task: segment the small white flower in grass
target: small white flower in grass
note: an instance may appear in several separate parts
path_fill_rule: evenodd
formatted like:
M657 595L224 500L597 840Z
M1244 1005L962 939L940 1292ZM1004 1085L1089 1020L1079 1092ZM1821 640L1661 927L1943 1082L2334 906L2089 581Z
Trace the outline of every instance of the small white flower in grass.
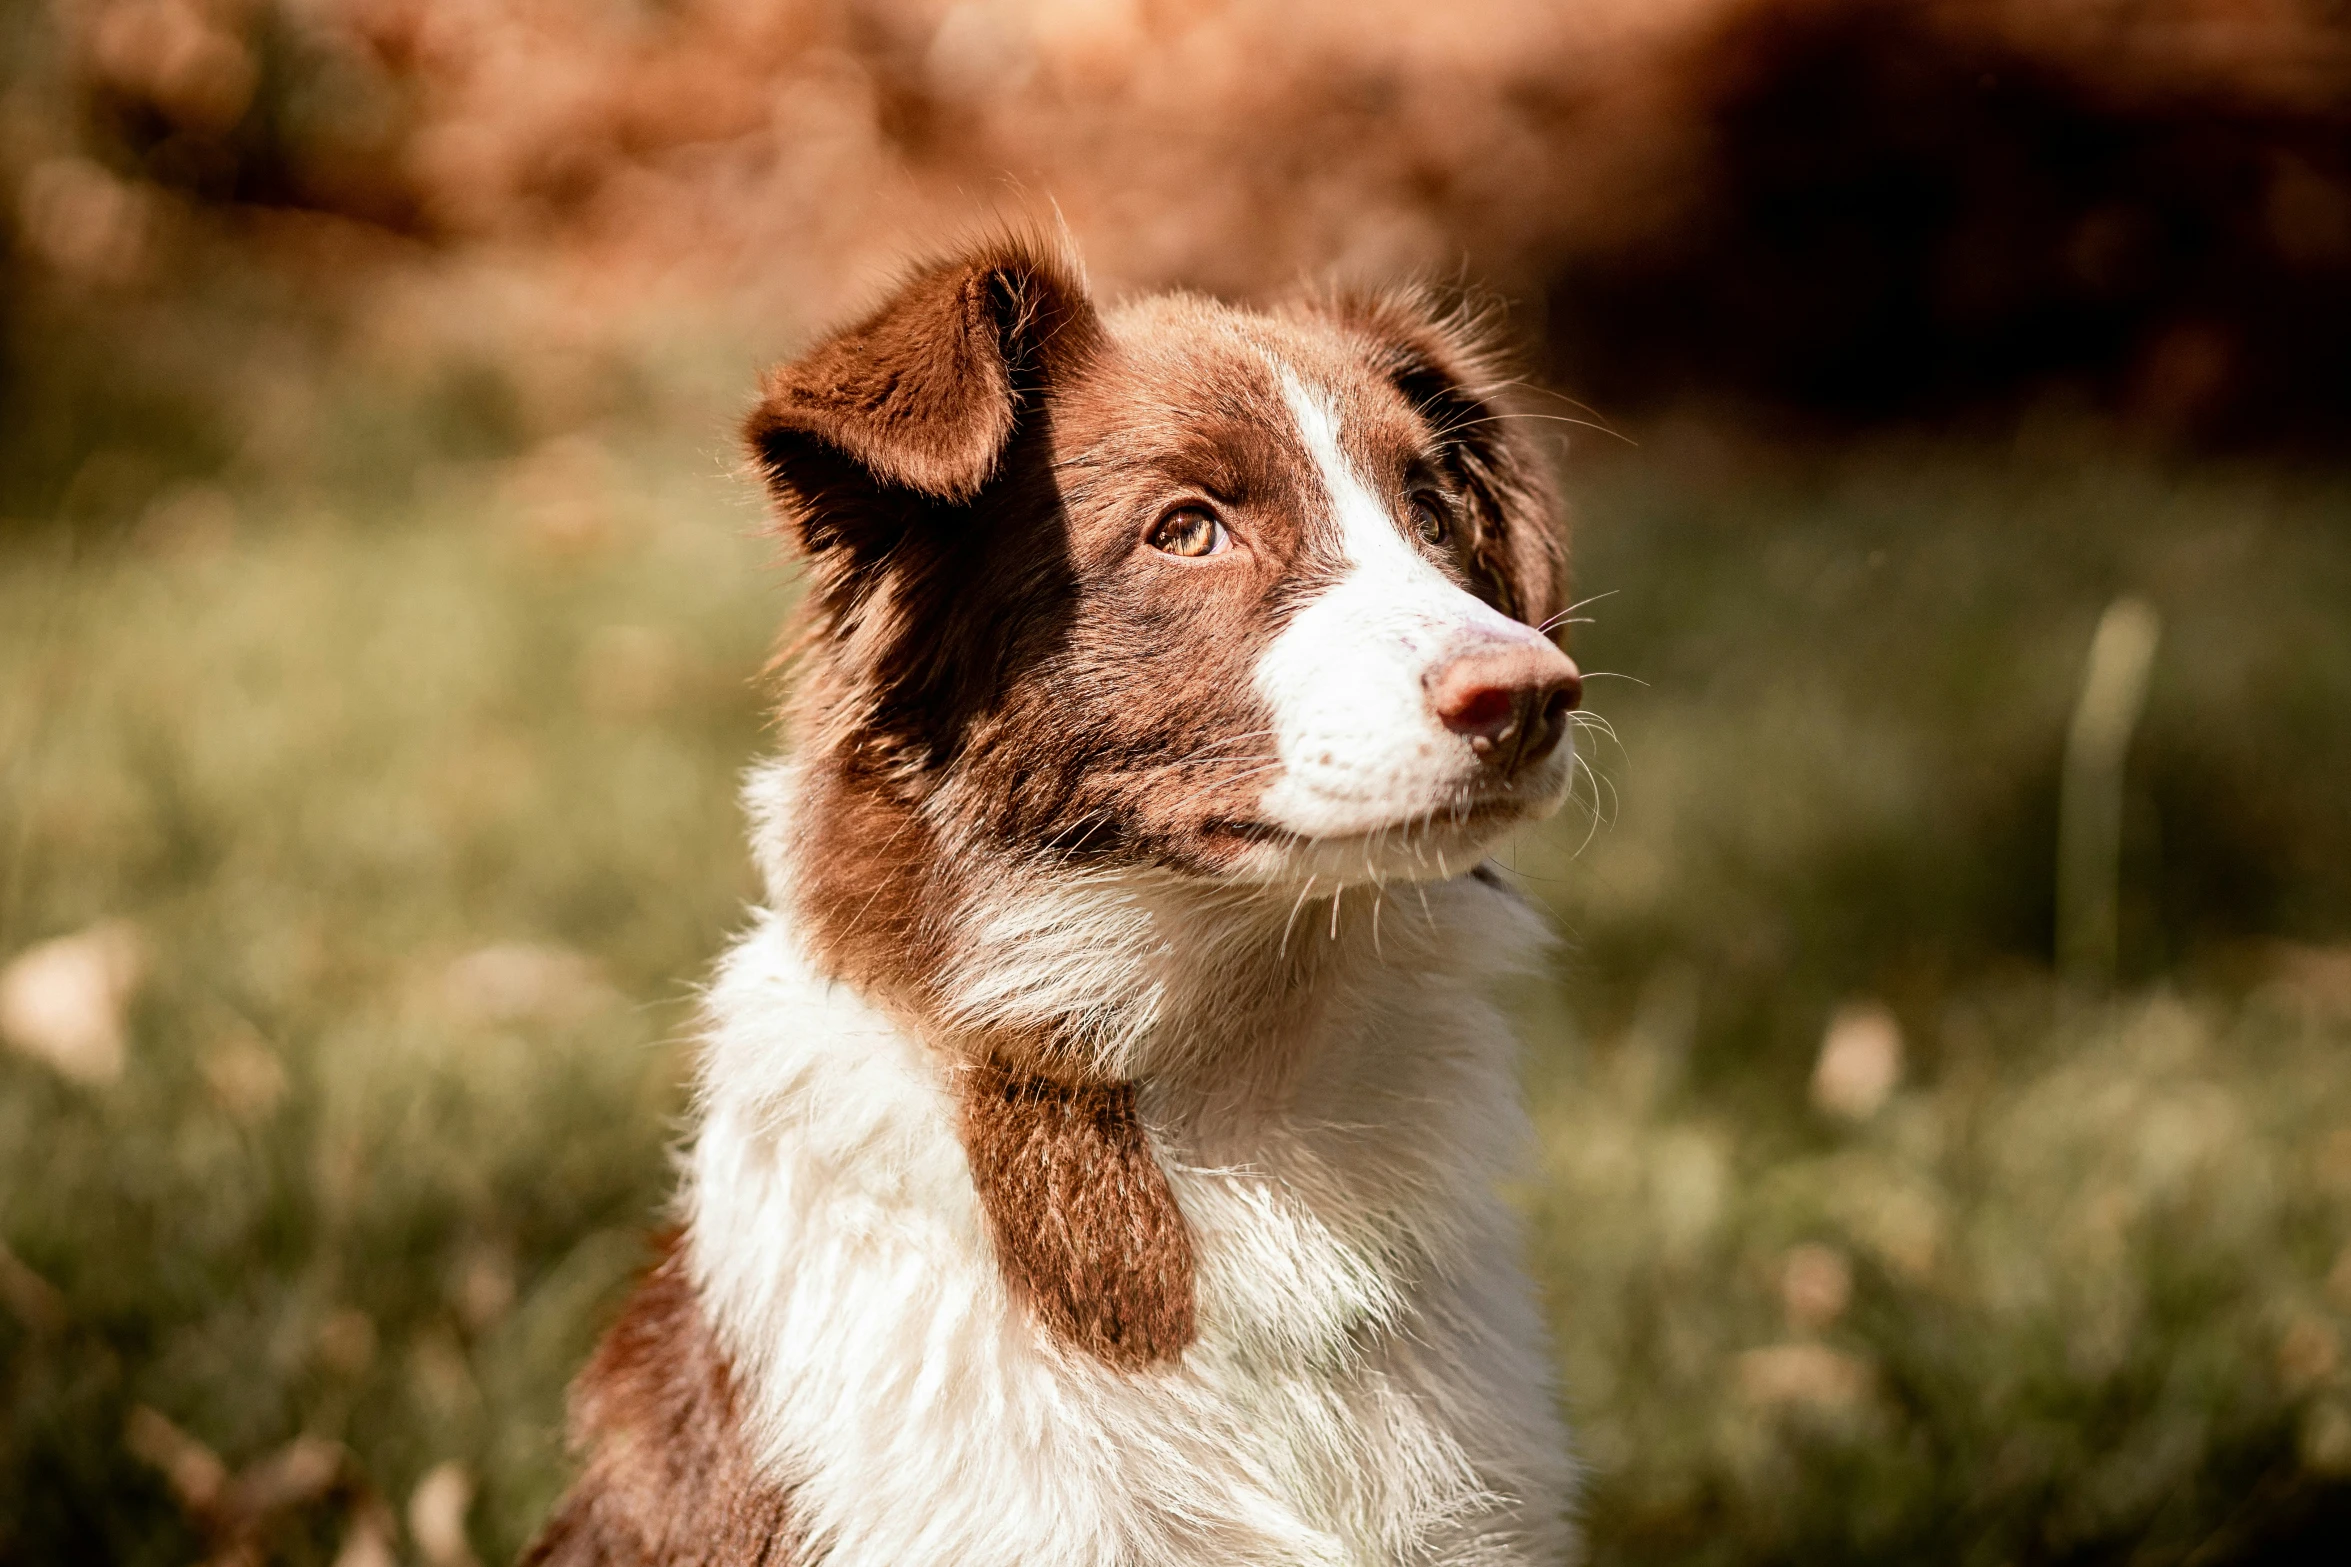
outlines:
M134 926L119 920L102 922L73 935L56 938L27 949L0 970L0 1035L13 1047L83 1085L104 1086L119 1080L125 1065L126 1009L144 968L142 947Z
M1901 1078L1904 1047L1899 1024L1889 1009L1873 1001L1842 1006L1833 1016L1825 1033L1811 1082L1811 1101L1823 1112L1853 1121L1866 1120L1882 1108Z
M465 1529L465 1516L473 1496L473 1483L463 1466L451 1460L435 1466L422 1477L412 1494L408 1508L408 1525L423 1559L433 1567L472 1567L474 1560Z

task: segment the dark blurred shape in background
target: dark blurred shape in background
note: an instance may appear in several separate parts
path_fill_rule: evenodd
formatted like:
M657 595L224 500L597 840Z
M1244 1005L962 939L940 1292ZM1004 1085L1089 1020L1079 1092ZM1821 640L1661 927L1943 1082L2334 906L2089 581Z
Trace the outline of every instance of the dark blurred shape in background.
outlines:
M2000 410L2033 397L2072 393L2158 436L2318 447L2341 437L2351 405L2351 29L2317 25L2321 7L2281 4L1845 4L1731 7L1689 51L1698 110L1712 137L1675 219L1624 246L1550 258L1563 371L1589 363L1596 387L1633 398L1714 385L1851 422Z

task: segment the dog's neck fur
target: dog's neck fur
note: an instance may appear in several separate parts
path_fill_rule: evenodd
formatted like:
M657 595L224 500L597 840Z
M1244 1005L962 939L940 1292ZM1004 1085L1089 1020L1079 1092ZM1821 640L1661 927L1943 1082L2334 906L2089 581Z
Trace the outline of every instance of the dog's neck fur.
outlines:
M932 1558L952 1540L960 1563L1542 1561L1558 1547L1561 1473L1525 1473L1528 1456L1559 1452L1542 1364L1495 1352L1489 1334L1538 1344L1494 1187L1523 1133L1505 1028L1482 992L1541 941L1541 924L1510 895L1475 878L1338 895L1191 886L1172 874L1060 875L1016 868L967 889L928 1003L872 995L827 967L799 917L807 785L779 766L751 788L772 910L729 959L716 986L689 1202L688 1256L720 1339L741 1375L756 1442L808 1531L845 1567ZM1091 1052L1068 1060L1075 1093L1128 1084L1145 1162L1167 1182L1189 1249L1185 1341L1139 1368L1065 1330L1016 1275L988 1209L986 1154L974 1144L970 1093L1001 1091L980 1041L1037 1029ZM943 1516L934 1481L955 1472L956 1509Z

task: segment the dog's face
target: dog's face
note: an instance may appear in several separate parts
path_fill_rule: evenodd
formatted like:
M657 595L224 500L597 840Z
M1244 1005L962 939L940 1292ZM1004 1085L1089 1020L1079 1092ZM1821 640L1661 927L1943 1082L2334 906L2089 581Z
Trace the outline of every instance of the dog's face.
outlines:
M1249 882L1346 882L1459 874L1501 830L1554 809L1566 790L1577 671L1537 628L1558 611L1560 562L1539 465L1483 387L1476 347L1410 296L1323 301L1258 315L1183 296L1098 313L1064 262L1014 242L920 273L877 313L771 377L748 434L811 573L801 742L960 840L1081 865L1142 864Z

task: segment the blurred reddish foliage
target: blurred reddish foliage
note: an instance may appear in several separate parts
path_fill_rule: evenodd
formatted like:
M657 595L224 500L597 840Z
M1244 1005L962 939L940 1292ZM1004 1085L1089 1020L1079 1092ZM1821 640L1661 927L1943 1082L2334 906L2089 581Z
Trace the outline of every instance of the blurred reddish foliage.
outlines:
M64 0L57 11L82 114L117 169L205 202L311 210L434 242L549 265L610 300L670 289L803 319L837 309L902 252L993 216L1061 214L1105 284L1261 291L1307 273L1463 275L1541 306L1556 370L1621 402L1713 385L1840 414L1931 411L2069 375L2121 412L2163 428L2227 434L2315 396L2351 330L2351 18L2298 0L1454 0L673 0ZM98 233L103 201L77 207Z

